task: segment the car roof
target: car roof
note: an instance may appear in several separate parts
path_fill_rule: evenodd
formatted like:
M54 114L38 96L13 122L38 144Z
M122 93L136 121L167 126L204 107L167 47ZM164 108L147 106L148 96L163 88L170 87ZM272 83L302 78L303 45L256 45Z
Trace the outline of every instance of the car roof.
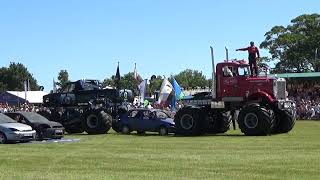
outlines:
M19 114L23 115L28 114L33 114L37 112L32 112L20 111L16 111L14 112L10 112L6 114Z
M140 108L136 108L129 110L129 112L136 111L149 111L154 112L161 111L161 112L164 110L160 109L154 109Z

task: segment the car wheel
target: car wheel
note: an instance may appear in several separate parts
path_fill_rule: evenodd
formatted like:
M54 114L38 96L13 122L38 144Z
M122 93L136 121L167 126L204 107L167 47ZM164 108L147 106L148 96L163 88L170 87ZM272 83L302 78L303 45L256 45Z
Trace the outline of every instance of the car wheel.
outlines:
M166 127L162 126L161 126L159 130L159 134L162 136L164 136L168 135L168 129Z
M127 125L123 125L121 131L123 134L130 134L130 129Z
M141 135L145 134L145 131L137 131L137 134Z
M38 132L37 130L35 139L38 141L42 141L43 139L43 137L42 132Z
M3 144L7 143L7 139L5 135L5 133L4 135L1 131L0 134L0 144Z

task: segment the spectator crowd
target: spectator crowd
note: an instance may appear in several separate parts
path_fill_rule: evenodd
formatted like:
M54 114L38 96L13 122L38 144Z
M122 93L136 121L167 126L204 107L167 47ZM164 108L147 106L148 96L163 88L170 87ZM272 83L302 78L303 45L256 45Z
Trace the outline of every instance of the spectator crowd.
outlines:
M290 85L288 89L289 99L295 101L296 105L297 120L298 119L320 119L320 84L314 83L310 83L304 82L306 83L298 83L295 85Z
M0 103L0 113L14 112L18 111L33 112L38 112L40 109L40 107L30 104L21 104L18 106L11 106L5 103Z

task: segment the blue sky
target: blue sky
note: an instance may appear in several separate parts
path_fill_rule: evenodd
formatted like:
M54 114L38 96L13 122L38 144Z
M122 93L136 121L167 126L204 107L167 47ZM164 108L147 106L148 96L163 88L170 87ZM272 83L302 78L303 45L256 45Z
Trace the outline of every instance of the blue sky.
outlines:
M295 0L281 0L255 1L243 0L239 1L229 0L222 1L206 0L106 0L57 0L53 1L45 0L1 0L0 5L0 66L8 66L10 62L20 62L24 64L37 80L39 84L45 86L46 91L52 90L52 79L57 77L59 70L66 69L69 73L70 79L75 80L85 78L97 79L101 80L115 74L118 60L120 64L120 73L124 74L133 71L135 62L139 73L144 78L150 78L152 74L169 76L188 68L202 71L208 77L212 74L209 50L209 46L214 45L216 61L222 61L225 55L224 46L229 47L229 57L240 59L248 57L246 52L236 52L235 49L248 46L250 41L254 41L259 45L264 39L264 34L276 25L287 25L294 17L303 14L319 13L320 1L316 0L301 1ZM261 56L269 56L268 52L262 49Z

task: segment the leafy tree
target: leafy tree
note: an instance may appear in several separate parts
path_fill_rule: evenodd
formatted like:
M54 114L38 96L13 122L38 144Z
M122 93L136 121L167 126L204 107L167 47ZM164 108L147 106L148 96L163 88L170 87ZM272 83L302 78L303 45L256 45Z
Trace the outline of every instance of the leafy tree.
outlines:
M69 81L70 83L69 79L69 75L67 71L68 70L61 70L58 75L58 82L56 84L60 86L62 89Z
M260 44L260 48L268 49L271 55L271 60L280 60L276 65L274 69L274 73L295 72L307 72L311 70L318 72L320 71L320 62L315 59L315 52L317 48L320 48L320 14L305 14L295 18L291 20L291 24L286 27L282 26L275 26L269 31L265 35L265 40Z
M132 72L128 72L130 73L124 74L124 75L120 77L119 86L120 84L120 89L127 89L132 90L136 95L138 92L138 86L139 82L134 78L134 73ZM114 74L111 78L107 78L103 80L103 86L110 86L114 87L116 86L116 82L118 79Z
M138 88L137 90L139 83L134 77L134 73L133 72L129 72L129 73L123 75L125 76L121 77L120 81L120 85L121 89L128 89L133 90L133 91L136 95L138 92Z
M5 82L0 82L0 92L3 92L7 90L7 88L6 84L3 83Z
M149 94L152 95L156 90L160 90L163 79L162 76L158 76L160 75L156 76L155 78L150 79L150 83L147 89Z
M20 63L11 62L8 68L3 66L0 70L0 90L3 91L7 90L12 91L23 91L24 89L24 82L28 80L29 84L30 90L38 90L39 88L37 81L24 65Z
M196 70L187 69L185 70L174 76L174 77L180 85L182 87L185 89L189 88L200 87L204 87L208 86L208 82L205 77L202 73Z
M109 86L114 87L115 85L115 78L114 74L111 78L107 78L103 80L102 84L104 87Z

